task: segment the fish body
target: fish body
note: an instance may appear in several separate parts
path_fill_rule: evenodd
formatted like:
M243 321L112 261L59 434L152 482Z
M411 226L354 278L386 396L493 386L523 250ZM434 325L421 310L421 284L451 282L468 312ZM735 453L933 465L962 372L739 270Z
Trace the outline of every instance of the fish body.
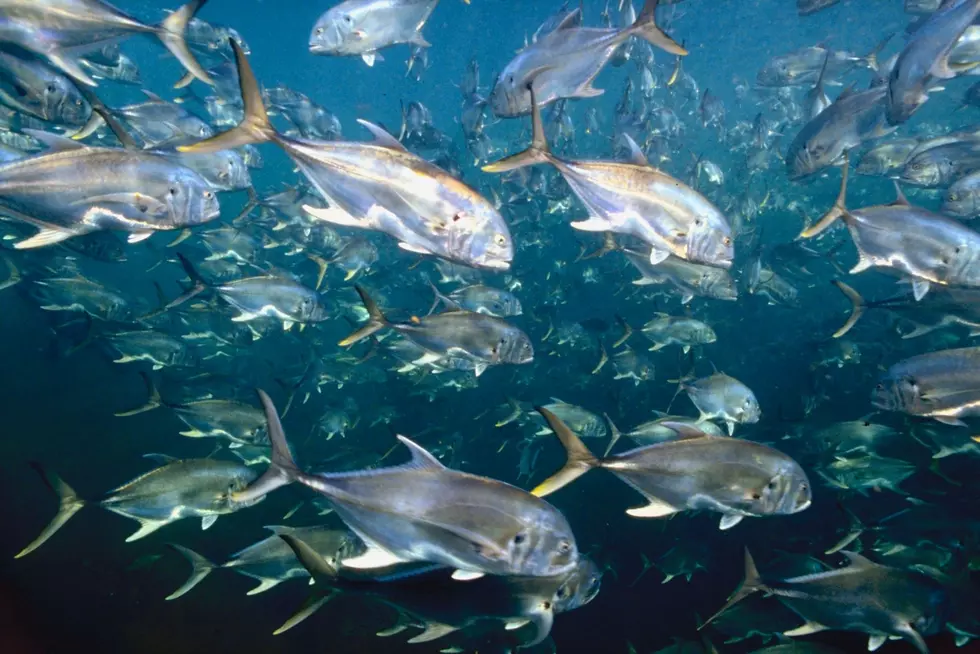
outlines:
M980 348L969 347L945 350L914 356L892 365L882 377L872 393L872 403L876 408L904 413L913 416L928 417L950 425L963 425L962 417L980 416L980 377L977 373L977 363L980 359Z
M686 317L676 317L665 314L659 314L658 316L644 325L642 331L654 344L651 349L658 350L670 345L680 345L685 353L689 351L692 346L714 343L717 339L715 332L709 325L697 319Z
M369 66L373 66L378 51L388 46L405 43L423 47L431 45L422 36L421 31L439 0L346 0L327 10L317 21L310 36L309 51L314 54L350 56L361 56Z
M218 399L203 399L172 406L173 411L188 428L180 433L184 436L196 438L205 437L217 437L226 438L233 443L254 445L269 443L265 430L265 421L264 414L253 406L232 400Z
M207 182L194 171L147 152L83 146L67 139L56 139L54 150L0 165L0 206L11 215L40 229L38 234L17 244L18 248L40 247L60 242L73 236L109 229L129 232L129 242L142 240L158 230L170 230L198 225L216 218L219 213L218 199Z
M564 15L551 32L541 35L517 54L504 68L496 80L489 99L492 110L499 117L516 117L531 113L532 101L529 86L533 85L536 106L541 107L563 98L591 98L603 93L592 86L592 82L614 55L619 47L633 36L639 36L655 46L677 55L684 55L688 52L657 27L654 16L657 0L647 0L643 9L633 24L625 28L590 28L580 26L580 12L574 10Z
M753 424L761 419L761 410L754 394L748 387L734 378L719 372L707 377L691 381L681 382L681 386L701 414L701 420L720 419L726 423L730 435L734 432L735 424Z
M721 300L733 301L737 299L737 290L733 277L724 269L690 262L680 258L671 256L656 265L651 265L648 256L631 250L624 250L624 254L642 275L641 279L635 280L633 285L667 285L676 291L681 297L682 304L689 303L695 296Z
M111 346L119 353L120 358L115 360L116 363L126 363L136 361L148 361L156 371L166 367L189 367L199 362L184 342L167 334L151 330L117 332L109 335L105 338Z
M886 106L887 121L892 125L898 125L908 120L928 98L928 93L937 81L955 77L957 72L951 65L949 55L956 43L980 13L980 0L951 0L930 16L910 37L892 69L888 79Z
M470 579L487 574L533 576L556 576L572 571L578 563L578 552L572 532L564 516L546 502L508 484L446 468L432 454L402 436L398 438L412 453L412 461L399 466L347 473L307 474L295 467L271 400L262 393L273 448L272 465L265 475L250 488L234 497L243 502L263 495L294 480L326 496L340 518L368 545L369 551L362 563L347 561L346 566L368 568L411 560L443 564L456 570L455 578Z

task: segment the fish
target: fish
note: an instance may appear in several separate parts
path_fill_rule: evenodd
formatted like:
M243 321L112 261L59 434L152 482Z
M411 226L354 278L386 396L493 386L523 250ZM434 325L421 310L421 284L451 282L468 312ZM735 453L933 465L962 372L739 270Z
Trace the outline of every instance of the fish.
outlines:
M926 20L910 37L891 70L888 80L886 103L886 114L889 125L898 125L907 121L928 99L928 93L938 81L956 77L957 71L949 62L950 51L966 29L980 15L980 0L949 0ZM966 66L975 66L979 61Z
M345 0L325 11L316 21L309 39L309 50L312 54L325 55L359 56L369 67L374 65L379 51L392 45L407 43L417 47L427 48L431 45L422 35L421 31L439 0Z
M848 166L846 156L840 190L834 205L818 222L801 233L801 238L811 238L823 232L842 217L858 250L859 261L849 272L855 274L873 267L880 268L907 278L911 281L916 300L921 300L933 285L975 287L980 285L980 267L977 263L977 255L980 251L980 234L947 217L911 205L896 185L898 196L895 202L851 211L845 205L847 188Z
M513 257L513 244L507 224L491 203L471 188L432 164L410 153L388 133L372 123L360 121L377 138L373 144L337 141L294 140L276 132L269 121L258 85L247 59L237 44L232 42L238 68L246 116L239 126L205 141L177 147L178 151L198 153L212 152L271 140L287 153L329 204L331 208L319 208L306 204L303 210L313 218L333 224L385 232L397 239L401 248L413 253L434 255L452 261L495 270L507 270Z
M533 361L534 349L529 338L522 330L503 319L490 315L462 310L456 310L415 319L405 323L390 322L363 287L355 286L368 314L368 323L341 341L340 346L347 346L358 342L385 328L389 328L404 336L418 346L424 354L414 364L437 363L444 358L461 358L473 362L475 375L480 376L490 365L507 364L523 365Z
M676 317L663 313L658 313L657 317L646 323L642 329L642 333L655 344L650 350L656 351L671 345L680 345L685 355L692 346L710 344L717 341L717 336L711 326L699 320L686 317Z
M777 450L749 441L709 435L685 424L667 422L662 425L676 431L680 438L637 448L620 454L597 459L573 432L552 413L539 408L565 449L568 460L564 467L532 490L535 495L545 497L564 487L591 469L602 468L610 471L644 496L648 505L627 510L629 516L644 518L663 517L685 510L707 510L722 513L720 529L725 530L735 526L745 517L795 514L808 508L812 502L810 485L805 472L794 460Z
M210 528L220 516L251 506L262 500L264 496L254 494L248 498L236 499L233 492L245 489L258 475L242 464L214 459L175 459L111 491L98 504L102 508L137 521L141 527L127 538L126 543L138 540L177 520L185 518L200 518L203 531ZM35 470L40 474L46 485L57 493L60 505L57 514L37 538L21 550L14 558L20 558L34 551L48 540L88 503L59 477L39 464L34 464Z
M717 372L705 378L690 380L680 380L678 389L686 392L691 401L700 412L700 420L720 419L726 423L729 435L733 435L736 424L755 424L761 419L762 413L754 393L740 381L723 373Z
M504 172L547 162L557 168L589 213L588 220L571 222L574 229L592 232L610 232L635 236L651 247L650 264L659 264L672 255L688 261L725 268L730 268L734 256L732 231L725 216L706 198L693 189L650 165L633 140L626 137L633 151L633 160L629 163L564 159L552 153L545 137L539 108L536 104L532 114L533 137L531 146L525 150L482 168L486 172Z
M789 636L810 634L829 629L857 631L869 634L869 651L877 650L890 636L905 640L923 654L930 652L923 638L938 631L949 602L948 594L939 583L923 574L880 565L855 552L841 551L850 563L846 568L779 580L762 580L751 556L746 549L745 558L745 579L738 590L721 610L719 614L754 593L762 591L775 597L806 621L804 625L784 633ZM710 624L713 617L703 624Z
M86 146L73 140L44 133L35 134L49 145L49 151L0 165L0 208L6 214L38 228L37 234L14 244L16 250L49 246L77 236L110 229L128 232L128 243L141 242L157 231L179 229L205 223L218 217L220 210L217 196L208 183L196 172L150 153L136 150Z
M800 16L809 16L828 8L838 4L840 0L797 0L797 11Z
M70 127L81 127L88 121L93 109L78 90L73 81L40 60L25 58L3 51L0 55L0 103L20 112L54 124Z
M613 56L621 45L635 35L654 46L673 54L683 56L688 51L678 44L657 26L655 16L658 0L645 0L643 7L633 24L625 28L588 28L579 26L580 12L576 10L567 13L556 26L523 49L506 65L497 78L489 97L490 107L497 117L516 117L531 114L532 106L541 107L563 98L591 98L601 95L602 91L594 88L591 83Z
M346 560L345 567L370 568L405 561L420 561L443 564L454 569L453 579L467 581L489 575L557 576L569 572L578 564L578 551L574 536L563 514L546 502L508 484L446 468L436 457L402 435L397 438L412 454L412 461L399 466L347 473L306 474L295 465L273 403L266 393L258 391L266 415L272 450L270 469L251 486L232 495L233 501L248 502L295 481L327 497L337 514L369 548L361 558Z
M173 12L160 25L148 25L100 0L1 0L0 5L0 42L16 46L44 58L55 67L85 85L96 87L96 82L83 70L76 57L80 54L97 50L106 43L137 34L154 35L194 77L207 84L211 84L211 79L189 50L185 37L188 23L205 3L205 0L193 0Z
M980 415L980 401L975 397L977 384L974 361L980 356L980 348L966 347L931 352L907 358L889 367L872 392L872 405L879 409L902 412L908 415L930 418L952 426L965 426L962 418Z

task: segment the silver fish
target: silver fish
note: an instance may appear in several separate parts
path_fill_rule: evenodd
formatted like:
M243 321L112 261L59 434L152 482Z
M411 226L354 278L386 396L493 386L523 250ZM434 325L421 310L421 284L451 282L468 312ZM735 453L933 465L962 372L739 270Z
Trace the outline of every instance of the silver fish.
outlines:
M345 0L328 10L316 21L309 40L309 49L312 54L360 56L368 66L373 66L380 50L391 45L406 43L421 47L431 46L422 35L421 31L439 0Z

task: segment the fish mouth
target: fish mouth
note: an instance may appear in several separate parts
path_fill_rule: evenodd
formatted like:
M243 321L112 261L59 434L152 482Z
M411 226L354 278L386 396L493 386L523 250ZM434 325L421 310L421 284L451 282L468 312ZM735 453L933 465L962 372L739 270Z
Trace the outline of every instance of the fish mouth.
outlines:
M509 270L511 266L511 261L507 260L492 260L488 261L479 263L479 267L486 269L497 270Z
M326 46L320 43L314 42L309 42L309 52L313 54L326 54L330 52L330 49Z

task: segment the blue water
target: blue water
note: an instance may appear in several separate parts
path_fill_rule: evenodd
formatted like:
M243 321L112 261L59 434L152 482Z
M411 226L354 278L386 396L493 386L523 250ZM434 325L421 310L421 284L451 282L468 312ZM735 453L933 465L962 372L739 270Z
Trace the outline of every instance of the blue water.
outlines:
M588 606L557 617L550 640L536 652L655 652L679 639L702 644L697 625L720 607L741 578L744 547L766 562L786 552L839 562L822 554L847 532L845 508L872 522L910 506L905 496L887 491L840 494L819 481L806 437L815 429L870 414L869 393L882 369L909 355L972 343L962 332L903 342L884 316L869 316L849 338L861 347L861 363L817 368L818 350L846 316L846 303L828 282L841 276L825 257L810 278L793 279L801 295L796 306L780 306L743 292L736 304L695 298L690 307L634 293L635 271L618 255L576 262L581 247L592 251L600 241L565 225L585 212L575 203L568 218L535 214L515 205L505 211L519 249L510 276L486 275L487 284L518 278L524 315L515 320L535 343L536 359L530 366L490 368L475 388L428 390L394 371L398 363L382 355L363 363L377 381L326 386L292 407L283 425L305 460L319 461L340 453L378 460L392 448L394 431L442 452L450 442L455 467L530 488L562 465L562 450L550 437L536 439L539 453L531 479L518 479L519 445L528 431L494 424L509 413L508 398L539 405L554 397L612 416L621 429L652 419L655 410L697 415L673 381L690 371L691 360L674 347L650 354L641 335L630 343L655 365L655 379L639 384L615 379L612 361L594 375L601 341L612 356L619 315L637 330L656 311L693 313L714 326L718 342L696 350L696 374L721 370L752 388L764 413L760 424L740 426L737 435L773 445L801 458L814 486L814 506L799 515L747 520L729 532L717 530L717 514L682 514L669 520L639 520L624 514L642 498L605 471L591 473L551 498L573 526L579 546L605 570L601 593ZM306 583L292 580L256 597L245 596L253 580L220 570L178 601L163 601L187 576L187 563L164 544L180 543L218 561L259 539L309 492L294 488L276 492L256 507L225 516L205 533L197 520L180 521L141 541L124 543L135 522L88 507L37 552L16 562L12 558L53 516L56 502L27 463L38 460L70 482L81 497L94 498L153 467L145 453L205 458L214 443L180 437L183 424L166 408L123 419L112 415L144 403L143 364L119 365L101 343L67 353L85 334L84 324L65 325L79 314L43 312L28 288L48 261L39 255L4 250L26 272L24 283L2 291L0 405L5 424L0 453L0 652L436 652L455 644L467 651L501 651L511 643L498 629L411 646L405 634L375 636L397 620L392 608L357 598L340 598L285 635L271 634L306 598ZM284 85L304 93L340 118L345 139L366 140L369 134L354 121L362 117L398 133L401 103L420 102L431 111L434 126L453 138L464 180L484 193L503 192L500 177L480 172L461 135L459 84L471 59L479 63L481 92L560 3L535 0L441 0L423 31L432 46L421 82L405 76L406 45L387 49L372 69L356 58L320 57L308 53L308 32L329 3L292 0L210 0L199 17L235 28L249 44L254 73L264 86ZM899 1L850 0L803 19L789 0L688 0L659 13L673 16L669 32L690 51L682 69L725 103L728 128L768 111L760 95L735 98L735 78L751 82L769 57L819 43L865 55L887 34L897 33L886 53L897 52L908 17ZM834 201L840 177L835 169L806 184L790 183L780 160L745 184L739 172L745 159L698 122L697 100L685 104L659 89L687 128L671 145L664 170L684 180L696 155L718 163L729 181L703 191L731 216L746 196L758 204L774 198L749 225L762 227L766 243L789 242L802 226L800 215L786 205L797 197L812 221ZM904 439L890 453L915 465L916 473L900 485L906 494L935 505L943 526L906 527L888 537L912 544L926 540L975 558L979 511L972 484L976 453L941 459L942 478L929 470L932 453L912 438L913 423L898 415L878 415L874 420L897 428ZM340 315L303 333L274 333L237 352L233 360L201 364L250 402L253 387L268 389L281 409L286 400L285 384L301 375L306 364L344 355L335 343L352 329ZM174 297L182 274L171 262L149 271L172 253L167 233L128 248L126 263L84 262L86 275L149 307L156 303L152 280ZM433 265L397 249L387 237L371 235L381 254L366 283L382 292L384 306L421 316L432 301L425 277L437 277ZM605 96L569 103L579 157L610 158L614 108L634 65L602 71L595 84ZM943 133L975 122L975 108L953 112L969 81L954 80L898 133ZM156 44L136 37L122 46L140 65L145 87L171 99L182 70ZM656 567L640 578L642 555L655 562L675 548L699 549L703 570L666 584ZM298 181L291 162L273 145L263 145L264 169L250 171L261 196ZM526 147L529 119L488 120L487 133L500 155ZM852 185L851 207L891 200L888 180L859 177ZM271 249L260 258L313 284L316 269L306 258ZM357 424L328 442L315 431L323 412L346 407ZM832 644L846 652L866 651L866 634L828 632L799 640ZM111 107L141 100L140 90L102 82L98 94ZM763 646L760 637L723 646L728 635L708 629L705 636L723 652L748 652ZM869 273L856 284L870 298L894 293L891 279ZM586 322L584 345L560 344L550 330ZM118 5L152 23L166 3L122 2ZM326 296L354 297L340 272L328 273ZM237 216L244 193L223 195L221 222ZM849 241L832 255L845 272L856 261ZM947 632L928 639L933 652L953 651L953 638ZM585 24L597 25L604 2L584 1ZM585 135L586 110L597 108L602 135ZM289 524L317 524L318 517L307 502ZM165 393L181 389L185 379L154 373ZM662 77L669 77L675 58L657 50L655 60ZM381 407L395 411L391 426L370 424ZM736 268L751 254L748 236L737 242ZM801 125L793 123L773 148L783 152ZM912 201L936 209L936 195L916 191ZM913 652L908 643L892 642L884 652ZM856 71L844 80L867 84L868 71ZM131 565L150 555L163 555L149 566ZM958 651L980 651L975 640ZM385 463L404 460L397 449ZM550 187L562 190L549 170Z

